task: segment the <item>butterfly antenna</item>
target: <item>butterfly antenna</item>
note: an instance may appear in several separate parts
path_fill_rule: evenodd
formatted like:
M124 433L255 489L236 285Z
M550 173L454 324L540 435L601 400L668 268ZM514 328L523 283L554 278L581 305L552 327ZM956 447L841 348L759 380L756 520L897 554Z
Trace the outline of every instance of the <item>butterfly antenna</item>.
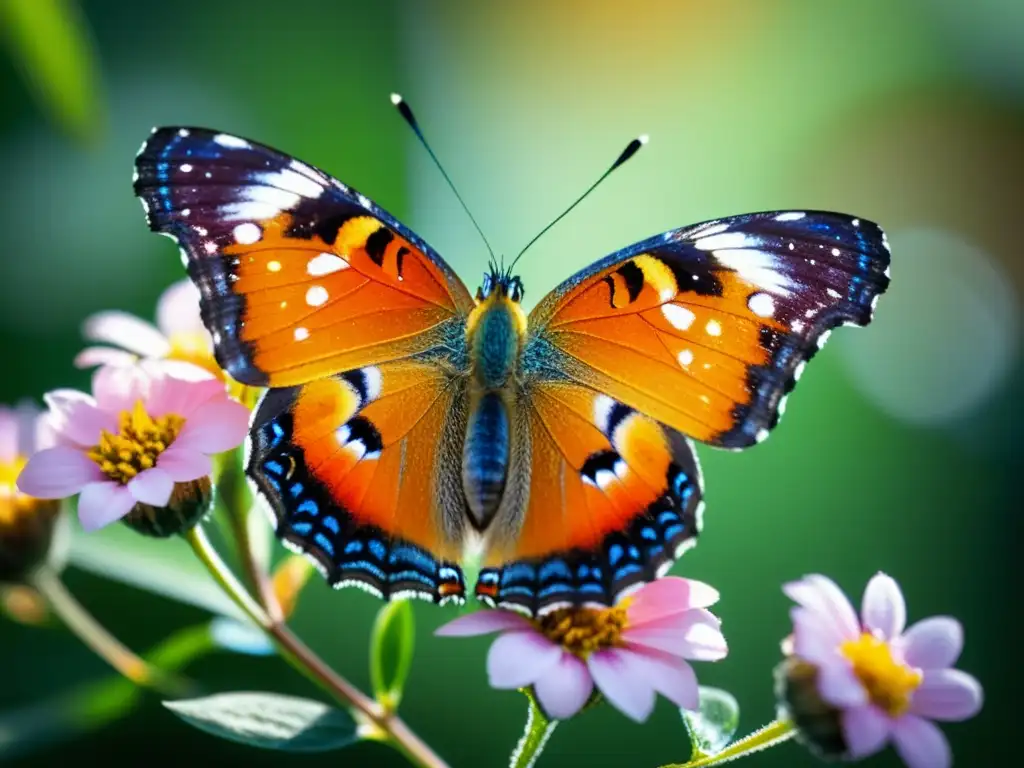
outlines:
M649 141L648 135L641 135L630 142L610 167L578 198L566 209L546 226L522 249L509 266L509 272L528 249L548 231L578 205L602 183L609 175L636 154L639 149Z
M411 109L402 96L396 93L392 93L390 98L392 103L406 122L408 123L453 192L485 244L492 259L496 261L494 252L480 226L425 138Z

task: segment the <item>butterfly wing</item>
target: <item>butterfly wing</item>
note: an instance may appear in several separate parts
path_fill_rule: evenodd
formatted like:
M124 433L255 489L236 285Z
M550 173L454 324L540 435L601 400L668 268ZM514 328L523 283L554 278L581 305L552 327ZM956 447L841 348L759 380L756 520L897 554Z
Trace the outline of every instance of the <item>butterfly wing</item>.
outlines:
M620 595L661 575L697 539L702 511L702 479L694 452L684 436L615 400L566 379L533 383L524 395L531 459L528 500L515 537L494 540L476 586L476 596L486 603L535 615L566 606L614 604Z
M889 249L882 229L868 221L834 213L801 211L757 213L713 221L660 235L616 253L573 276L545 298L531 313L527 357L543 361L553 349L565 358L566 374L585 386L611 396L693 438L717 447L743 449L765 438L777 422L785 398L809 361L837 325L868 325L877 300L888 286Z
M270 387L253 416L246 470L270 508L279 539L311 556L334 586L359 585L385 599L411 594L441 602L463 599L463 573L453 561L459 554L463 501L458 480L460 439L465 430L464 399L451 374L465 355L465 316L474 303L464 286L434 251L370 200L318 170L263 145L225 134L198 128L163 128L153 132L137 157L135 187L146 208L151 228L178 241L189 275L200 290L203 321L213 336L218 363L234 378L249 385Z
M476 594L486 602L535 613L567 605L609 605L634 586L654 578L696 540L703 506L700 473L688 437L722 448L743 449L765 438L776 424L785 396L833 327L843 324L866 325L888 282L889 251L880 227L866 220L825 212L766 212L713 221L659 235L599 261L566 281L538 304L529 317L531 332L523 352L524 400L529 415L532 458L529 499L520 522L520 537L496 548L479 581Z
M464 331L464 317L474 302L456 275L430 247L367 198L315 168L255 142L206 129L161 128L154 131L137 156L135 190L145 205L150 228L178 241L187 270L200 291L202 316L214 339L217 361L231 376L246 385L280 387L299 385L327 375L450 346Z

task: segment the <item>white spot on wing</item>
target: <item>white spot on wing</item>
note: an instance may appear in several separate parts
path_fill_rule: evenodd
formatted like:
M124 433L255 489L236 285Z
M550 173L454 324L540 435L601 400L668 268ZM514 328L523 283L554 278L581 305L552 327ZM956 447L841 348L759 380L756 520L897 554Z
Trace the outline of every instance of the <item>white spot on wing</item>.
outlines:
M837 257L841 255L841 252L839 248L832 248L831 252L833 256Z
M694 354L692 350L688 349L684 349L678 353L678 360L681 366L685 368L689 366L694 361Z
M259 226L251 222L247 222L235 226L233 230L233 236L237 243L247 245L258 242L262 236L262 231Z
M722 327L719 321L712 319L707 322L705 329L708 334L712 336L720 336L722 333Z
M307 198L315 198L321 195L324 189L322 185L305 175L290 169L285 169L277 172L265 172L255 174L255 179L261 183L269 185L275 188L300 195Z
M748 307L752 312L760 317L768 318L773 316L775 312L775 304L773 298L766 293L756 293L749 298L748 303Z
M206 253L211 255L217 252L217 245L213 240L208 240L203 243L203 248Z
M769 431L763 428L757 431L755 436L755 440L757 443L761 443L769 437Z
M309 338L309 332L307 328L303 327L297 327L294 332L294 337L295 341L303 341Z
M190 163L185 163L180 166L180 171L186 173L193 171L193 167Z
M826 292L832 298L837 299L841 297L841 294L832 288L828 288Z
M804 373L807 364L806 361L801 361L794 370L794 381L798 381Z
M757 250L741 249L739 250L717 250L712 253L722 265L735 271L745 280L761 289L786 297L791 293L789 289L793 284L792 280L779 270L779 261L773 254Z
M366 397L368 402L376 400L380 396L382 389L382 376L379 368L373 366L369 366L362 369L364 377L364 381L366 389Z
M227 148L242 149L250 148L251 146L247 141L238 137L222 133L215 136L213 140L216 144Z
M706 237L720 233L725 231L729 228L729 224L715 221L711 221L693 232L689 234L690 239Z
M190 135L188 130L183 128L178 130L178 136L184 138L184 137L188 137Z
M312 307L318 307L326 303L329 298L329 292L322 286L316 285L309 288L306 293L305 299L307 304Z
M715 234L697 239L694 243L695 247L701 250L709 250L739 248L758 244L760 239L742 232L725 233Z
M307 273L311 276L324 276L348 268L348 263L338 255L331 253L323 252L309 260L307 267Z
M695 319L695 314L687 308L674 304L669 303L661 306L662 313L671 325L680 330L687 330L692 324Z
M824 347L828 340L830 336L832 331L829 329L824 332L817 340L817 346L819 350Z
M787 212L779 214L774 217L774 220L782 222L800 220L806 216L806 212Z
M791 324L791 330L796 333L802 332L805 326L802 320L794 320Z
M602 394L598 394L594 400L594 423L602 432L607 433L610 415L615 403L614 399Z

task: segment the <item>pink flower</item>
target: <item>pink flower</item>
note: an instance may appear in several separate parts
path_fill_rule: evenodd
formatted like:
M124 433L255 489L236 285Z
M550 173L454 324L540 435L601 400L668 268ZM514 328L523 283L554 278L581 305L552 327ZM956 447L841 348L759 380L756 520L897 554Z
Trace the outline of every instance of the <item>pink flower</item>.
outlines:
M84 528L92 531L125 517L138 502L157 508L166 507L177 484L204 478L211 473L211 455L236 448L246 436L249 412L245 407L229 399L221 381L211 378L185 380L173 377L161 366L144 363L136 365L103 366L93 375L93 396L72 390L56 390L45 395L58 444L31 457L17 481L20 490L38 498L59 499L79 493L78 514Z
M84 348L74 360L77 367L90 367L101 365L132 365L138 358L169 359L193 363L209 371L213 360L211 339L201 320L199 309L199 292L189 279L174 284L163 293L158 301L155 325L127 313L113 310L98 313L88 318L82 331L87 340L113 346L96 346Z
M835 582L816 574L784 586L784 592L798 604L791 612L795 630L787 645L791 656L817 668L817 691L823 701L837 710L848 756L857 759L877 752L890 741L909 768L943 768L953 761L947 740L932 720L957 721L973 717L982 706L982 689L974 677L952 668L961 651L963 639L961 624L951 617L934 617L920 621L905 630L906 606L899 585L890 577L880 572L866 585L860 617Z
M465 636L502 632L490 649L487 662L490 685L501 690L533 686L539 704L552 719L569 719L583 708L596 686L610 703L634 720L643 722L653 710L656 693L661 693L681 708L698 709L698 684L693 670L685 660L715 661L725 657L728 650L717 618L705 608L718 601L718 592L706 584L677 577L668 577L649 583L610 609L570 608L555 610L535 620L505 610L483 610L457 618L436 631L441 636Z

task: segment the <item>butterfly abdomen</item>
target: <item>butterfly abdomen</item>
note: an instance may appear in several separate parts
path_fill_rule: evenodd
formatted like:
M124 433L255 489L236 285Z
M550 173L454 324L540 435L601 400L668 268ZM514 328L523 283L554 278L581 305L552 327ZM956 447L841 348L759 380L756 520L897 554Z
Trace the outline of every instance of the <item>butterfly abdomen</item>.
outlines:
M482 530L488 526L500 506L508 474L510 450L509 414L500 394L496 392L484 392L473 405L469 419L463 453L463 485L471 515L470 520L477 529Z

